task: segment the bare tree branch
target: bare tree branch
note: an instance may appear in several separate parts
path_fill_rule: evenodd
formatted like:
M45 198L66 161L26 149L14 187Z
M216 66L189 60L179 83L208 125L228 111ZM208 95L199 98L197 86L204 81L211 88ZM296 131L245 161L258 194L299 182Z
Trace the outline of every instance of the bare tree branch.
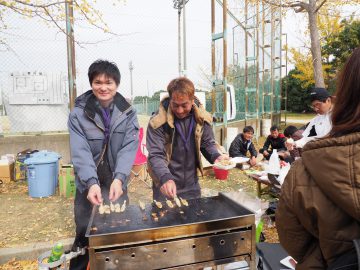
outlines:
M22 5L36 8L48 8L48 7L66 3L66 1L58 1L51 3L47 4L43 3L45 4L35 4L22 1L18 0L12 0L15 2Z
M296 10L294 11L299 12L300 12L304 10L309 10L310 6L309 4L301 1L296 1L284 4L280 4L275 2L271 0L264 0L264 2L268 4L273 6L280 7L289 8L289 7L293 8ZM296 9L294 8L298 8L299 9ZM297 11L298 10L300 11Z
M107 33L114 35L118 35L118 34L111 32L106 29L106 32L105 29L102 27L101 27L98 25L92 22L92 20L88 17L87 13L82 10L77 2L78 1L74 1L74 2L77 6L82 14L89 23L95 27ZM100 17L98 13L97 15L99 20L100 19L101 21L101 15ZM102 23L104 23L107 27L106 23L102 21Z
M304 10L309 11L310 9L310 5L307 3L300 1L295 1L297 2L290 3L289 6L290 7L294 8L297 13L304 11ZM296 8L298 9L295 9Z
M321 4L315 9L314 13L317 13L320 8L325 4L326 1L327 3L327 0L323 0Z
M65 34L65 36L69 36L66 32L58 23L49 12L47 8L45 7L43 7L43 8L45 12L51 20L61 32ZM79 46L83 48L83 46L78 41L74 39L74 42Z
M305 9L302 7L298 7L300 8L294 8L295 13L300 13L304 11Z

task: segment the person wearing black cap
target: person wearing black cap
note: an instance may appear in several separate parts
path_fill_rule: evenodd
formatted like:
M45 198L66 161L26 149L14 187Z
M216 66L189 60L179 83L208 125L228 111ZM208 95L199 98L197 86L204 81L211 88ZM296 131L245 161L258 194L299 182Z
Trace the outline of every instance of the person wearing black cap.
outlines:
M311 106L318 115L312 119L303 133L303 138L294 142L296 148L301 148L308 142L317 138L321 138L327 135L331 129L332 125L331 124L332 97L326 89L322 88L314 88L310 93Z

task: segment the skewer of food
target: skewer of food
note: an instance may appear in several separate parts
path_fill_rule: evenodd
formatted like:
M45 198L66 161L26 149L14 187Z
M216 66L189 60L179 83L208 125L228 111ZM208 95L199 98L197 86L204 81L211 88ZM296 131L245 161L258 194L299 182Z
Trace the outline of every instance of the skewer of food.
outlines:
M159 202L155 200L154 201L155 205L160 209L163 207L161 202Z
M154 221L158 221L159 219L156 213L151 213L151 215L154 220Z
M106 214L110 214L111 213L110 206L108 205L104 205L104 213Z
M168 210L162 210L158 213L160 218L164 217Z
M99 207L99 214L102 215L105 213L104 205L102 202L101 205Z
M125 199L120 209L120 212L124 212L126 208L126 201Z
M188 202L187 201L187 200L180 197L179 196L180 202L181 200L182 205L187 206L189 206Z
M176 196L175 195L174 200L175 202L178 207L181 207L181 203L178 197Z
M145 203L139 200L139 206L142 211L145 211Z
M169 208L174 208L174 206L172 202L170 200L166 199L166 204L167 204Z
M115 212L117 213L121 213L120 212L121 207L119 203L116 203L114 207L115 208Z

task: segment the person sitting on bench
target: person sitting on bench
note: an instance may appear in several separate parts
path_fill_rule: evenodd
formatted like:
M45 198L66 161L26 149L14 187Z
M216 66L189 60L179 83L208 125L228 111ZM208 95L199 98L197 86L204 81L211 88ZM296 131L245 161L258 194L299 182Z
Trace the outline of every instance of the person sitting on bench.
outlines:
M279 133L279 130L278 126L274 125L270 128L270 134L267 138L264 144L263 148L262 148L258 151L263 154L268 161L274 149L278 149L276 150L281 158L286 150L287 150L285 144L286 139L285 136L281 133Z
M251 140L252 140L254 134L254 130L253 127L249 126L245 126L243 130L243 133L238 134L232 142L229 149L229 156L232 157L246 157L247 155L248 150L250 154L250 158L249 162L251 166L255 166L258 162L262 160L263 156L262 154L258 154L256 150L254 145Z

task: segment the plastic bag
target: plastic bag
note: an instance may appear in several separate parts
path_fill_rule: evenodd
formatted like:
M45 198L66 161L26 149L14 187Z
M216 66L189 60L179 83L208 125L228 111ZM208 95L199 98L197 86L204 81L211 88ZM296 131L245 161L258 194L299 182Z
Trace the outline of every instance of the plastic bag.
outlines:
M280 185L282 185L290 169L291 166L288 162L287 165L282 167L280 170L279 175L277 179L279 181Z
M269 162L268 169L267 167L268 173L275 175L279 175L280 171L280 164L279 157L277 151L277 149L274 149L273 152L270 157Z

